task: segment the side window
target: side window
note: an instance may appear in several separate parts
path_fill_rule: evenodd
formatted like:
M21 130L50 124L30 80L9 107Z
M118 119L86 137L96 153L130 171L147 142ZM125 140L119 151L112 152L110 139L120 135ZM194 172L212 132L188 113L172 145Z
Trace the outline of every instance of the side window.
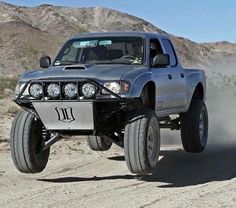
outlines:
M170 56L170 64L171 66L175 66L177 65L177 61L175 52L173 47L171 43L168 39L162 39L162 42L166 51Z
M157 54L162 53L163 53L162 48L158 39L151 39L150 42L150 61L152 62L153 59Z

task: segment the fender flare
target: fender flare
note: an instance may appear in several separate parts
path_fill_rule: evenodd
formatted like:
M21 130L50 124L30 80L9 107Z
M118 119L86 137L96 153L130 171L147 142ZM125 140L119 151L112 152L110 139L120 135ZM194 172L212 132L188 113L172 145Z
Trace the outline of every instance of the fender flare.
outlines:
M136 79L133 83L130 93L130 96L133 97L140 97L144 87L147 83L151 82L156 86L155 82L153 81L151 72L147 72L140 75L140 76L136 78Z

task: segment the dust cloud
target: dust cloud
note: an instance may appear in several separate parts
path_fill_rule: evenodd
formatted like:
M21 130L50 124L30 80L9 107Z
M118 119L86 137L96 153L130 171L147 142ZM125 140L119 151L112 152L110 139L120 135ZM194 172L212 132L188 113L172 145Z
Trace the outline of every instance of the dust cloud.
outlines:
M226 147L236 146L236 75L232 74L225 75L221 73L216 72L207 73L207 99L206 104L208 109L209 123L209 133L208 140L207 149L218 149ZM176 145L181 146L181 139L179 131L161 130L161 139L162 145Z
M213 88L213 86L209 86L207 103L209 116L209 139L208 144L210 147L215 146L227 146L236 145L236 125L235 121L236 113L236 86L233 87Z

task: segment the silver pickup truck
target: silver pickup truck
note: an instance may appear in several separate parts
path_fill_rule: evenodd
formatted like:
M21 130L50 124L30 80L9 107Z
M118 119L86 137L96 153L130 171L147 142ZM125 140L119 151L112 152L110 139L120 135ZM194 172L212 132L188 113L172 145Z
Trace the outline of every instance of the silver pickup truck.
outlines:
M208 115L205 103L206 93L206 80L204 71L195 69L186 69L182 68L170 39L166 36L153 33L137 32L114 32L112 33L96 33L82 34L67 41L51 64L50 56L42 57L40 61L41 69L25 72L17 84L14 101L24 109L17 114L13 123L10 137L12 158L17 169L24 173L34 173L41 172L47 164L50 151L50 146L59 140L65 135L85 135L90 148L95 151L104 151L109 149L113 143L123 147L127 166L132 173L143 175L152 173L157 166L160 149L160 128L168 128L172 130L180 130L183 147L187 152L198 153L203 151L207 143L208 131Z

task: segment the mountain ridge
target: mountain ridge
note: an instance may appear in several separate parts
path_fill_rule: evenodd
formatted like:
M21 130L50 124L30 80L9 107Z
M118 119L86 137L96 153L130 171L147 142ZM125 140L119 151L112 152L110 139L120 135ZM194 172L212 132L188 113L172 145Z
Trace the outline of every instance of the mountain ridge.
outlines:
M112 9L101 7L76 8L57 6L46 4L40 5L36 7L30 7L18 6L0 1L0 53L0 75L18 74L24 71L38 66L38 59L43 55L47 54L54 57L61 46L67 39L80 33L87 32L120 31L139 31L154 32L168 35L172 40L176 48L181 61L182 65L186 67L195 67L207 68L222 67L227 68L236 63L236 44L224 41L213 43L197 43L186 38L175 36L138 17Z

